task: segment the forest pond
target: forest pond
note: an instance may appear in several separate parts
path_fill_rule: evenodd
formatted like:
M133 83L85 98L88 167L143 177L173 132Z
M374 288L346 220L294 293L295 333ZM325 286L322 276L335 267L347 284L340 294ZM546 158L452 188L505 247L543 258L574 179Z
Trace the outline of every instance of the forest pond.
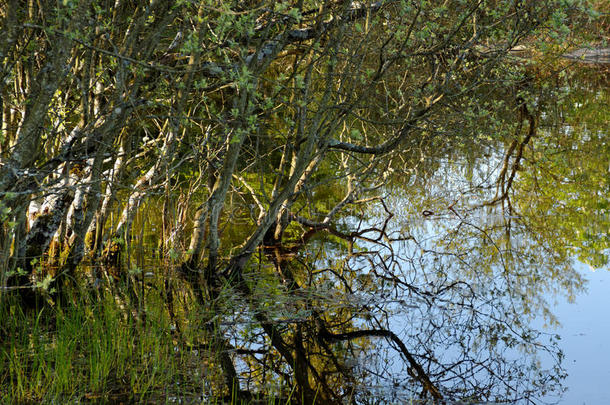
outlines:
M610 353L604 339L609 329L605 303L610 277L608 270L610 159L607 71L575 65L570 84L555 100L539 100L538 121L533 138L511 145L494 142L458 145L436 139L415 149L422 159L405 158L407 169L392 161L385 175L389 180L365 208L348 212L331 231L305 233L291 245L267 246L259 255L259 268L246 283L259 291L258 302L277 325L296 325L304 346L320 365L330 360L329 373L348 369L351 378L342 389L357 403L407 403L418 399L422 384L417 367L425 367L427 379L443 381L445 395L453 389L456 396L472 390L471 403L504 400L519 402L599 403L610 400L610 391L605 383L610 376L603 361ZM272 374L273 360L259 331L256 311L229 288L223 291L217 309L224 313L223 321L217 324L240 353L249 353L261 363L238 362L237 372L245 389L256 391L262 384L257 373L270 373L265 386L282 396L285 388ZM151 279L159 277L154 248L160 214L140 215L135 223L142 240L133 243L132 265ZM321 330L332 342L345 344L335 359L325 358L305 336L312 332L306 325L312 314L336 325L334 331ZM304 276L316 279L317 288L308 290L306 278L299 289L289 290L290 278ZM291 273L278 284L262 277L268 267ZM236 209L234 226L225 237L239 234L240 207ZM315 201L323 205L330 191Z
M5 2L0 5L0 106L0 403L166 403L254 405L610 403L608 292L610 285L610 85L607 2L599 1L262 1L97 1Z
M585 69L566 91L561 101L547 105L542 113L536 139L526 146L530 151L503 205L491 207L489 202L503 192L495 181L506 169L508 158L499 153L496 145L475 153L448 154L429 163L432 167L408 178L401 177L387 193L383 208L376 211L374 224L386 219L383 229L394 243L364 242L359 248L374 255L363 259L353 258L353 267L368 268L375 273L390 272L389 287L382 285L363 287L356 299L367 301L366 309L382 316L386 325L412 347L425 347L428 364L450 364L457 379L467 378L474 386L501 376L511 381L506 387L507 397L527 392L528 384L540 377L541 386L562 375L568 377L559 383L555 392L525 394L526 403L536 397L548 402L595 404L610 401L610 391L606 383L610 377L606 361L610 353L606 338L610 325L607 315L607 290L610 283L609 251L610 201L610 145L608 135L609 108L607 70L600 76ZM402 403L413 398L413 391L402 389L409 371L392 348L376 347L380 358L376 364L373 356L362 359L360 365L371 375L387 375L388 369L396 373L392 385L374 384L383 397ZM396 292L395 285L406 282L402 295ZM563 369L542 370L557 364L559 358Z

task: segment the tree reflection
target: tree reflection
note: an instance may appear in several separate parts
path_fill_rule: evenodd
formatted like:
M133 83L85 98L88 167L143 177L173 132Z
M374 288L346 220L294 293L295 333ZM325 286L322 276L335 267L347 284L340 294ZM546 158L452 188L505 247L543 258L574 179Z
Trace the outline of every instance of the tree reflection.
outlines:
M575 295L584 285L580 275L574 270L571 255L576 252L582 260L587 244L574 237L604 225L567 208L598 209L595 219L605 212L604 192L607 152L578 167L573 164L586 153L605 147L603 128L594 120L584 129L565 122L550 129L552 109L545 110L522 114L523 125L516 124L530 140L493 146L486 164L479 162L464 175L464 169L474 164L467 157L452 155L441 166L421 167L422 176L409 185L402 182L379 190L379 198L351 211L333 226L294 216L294 224L283 238L271 239L239 284L254 322L244 319L249 331L238 340L244 366L239 372L243 388L255 393L271 381L284 381L283 395L289 395L290 373L294 373L302 401L375 403L381 401L423 398L452 400L533 402L547 394L561 392L564 376L559 337L530 328L531 319L541 315L553 323L552 304L553 294ZM598 243L589 250L604 258L604 240L592 238ZM565 95L564 103L576 105L579 91ZM567 154L548 148L551 144L569 146ZM571 123L570 110L563 110L564 118ZM568 211L579 220L565 220ZM552 366L543 370L542 363Z
M215 2L152 2L149 8L123 1L121 6L70 2L52 8L33 2L27 11L15 0L0 18L7 23L5 82L2 88L0 286L14 296L7 311L0 296L0 313L10 320L16 308L26 313L40 307L61 318L60 306L97 321L89 306L111 301L111 325L127 330L125 345L111 352L101 376L93 376L92 390L104 390L108 381L123 383L124 361L140 348L139 367L148 372L150 353L136 332L150 330L151 317L167 339L164 347L187 365L170 384L191 388L199 400L235 402L368 403L410 399L489 401L531 401L549 391L560 391L561 355L554 338L530 329L527 321L540 312L552 320L545 293L558 289L574 293L582 283L569 263L572 253L597 266L606 264L607 223L592 227L580 212L607 213L607 156L582 165L582 155L607 148L604 129L579 128L576 122L556 124L550 102L557 92L534 64L514 57L515 48L554 36L548 47L560 44L570 22L585 16L580 5L570 15L554 12L561 0L505 3L472 0L448 2L232 2L219 8ZM536 359L543 353L554 359L554 369L542 371ZM134 372L125 385L134 390L148 388ZM8 364L20 364L14 350L1 348ZM155 242L159 257L148 258L144 240ZM19 335L18 328L6 329L0 321L0 337ZM0 380L28 381L29 368L19 380L2 371ZM46 371L60 366L65 356L45 363ZM17 400L31 399L26 388Z

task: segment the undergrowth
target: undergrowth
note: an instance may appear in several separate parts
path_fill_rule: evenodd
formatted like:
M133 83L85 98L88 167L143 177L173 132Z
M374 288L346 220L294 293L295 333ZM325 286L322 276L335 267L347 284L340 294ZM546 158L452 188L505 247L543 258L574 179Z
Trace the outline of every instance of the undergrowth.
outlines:
M126 311L111 292L97 292L90 294L72 296L72 302L63 307L59 304L25 312L9 297L0 298L0 403L17 403L34 402L51 403L78 402L168 402L174 396L187 397L202 393L200 377L191 360L194 353L177 344L171 325L157 297L149 295L144 311L136 317L130 309Z

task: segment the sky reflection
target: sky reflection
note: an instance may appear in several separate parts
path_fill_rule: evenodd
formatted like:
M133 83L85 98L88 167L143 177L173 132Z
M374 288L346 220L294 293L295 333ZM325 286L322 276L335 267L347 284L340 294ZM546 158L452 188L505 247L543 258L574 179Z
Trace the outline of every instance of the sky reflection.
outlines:
M587 266L577 262L576 269L588 280L586 293L577 296L574 303L570 303L563 297L558 297L554 312L562 325L558 327L547 328L548 331L560 334L562 339L560 344L565 353L564 366L568 374L565 384L568 390L561 399L560 404L584 404L588 405L610 403L610 368L607 363L610 358L610 344L608 340L610 333L610 318L608 314L608 294L610 290L610 271L603 269L593 271Z

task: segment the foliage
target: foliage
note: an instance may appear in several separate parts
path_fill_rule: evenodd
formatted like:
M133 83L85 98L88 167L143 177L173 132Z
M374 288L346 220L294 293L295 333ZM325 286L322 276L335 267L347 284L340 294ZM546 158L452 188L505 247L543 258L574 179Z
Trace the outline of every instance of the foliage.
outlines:
M409 379L404 388L435 399L504 399L495 387L511 378L501 372L502 362L474 356L459 364L492 367L480 385L472 383L481 376L466 368L447 381L446 368L413 334L396 335L389 317L373 313L370 301L349 301L357 292L413 294L421 304L431 295L466 312L477 311L492 291L467 299L472 284L447 281L440 266L432 289L427 288L428 266L415 266L407 273L398 271L405 263L393 256L394 243L407 243L407 235L392 236L390 221L395 212L385 201L397 175L420 182L446 168L446 157L508 145L498 183L501 192L485 207L510 202L511 193L528 184L513 185L525 148L535 133L536 90L531 63L512 56L525 43L541 64L572 36L574 22L588 22L593 13L583 1L383 1L372 3L344 1L255 2L94 0L28 3L0 1L0 87L2 116L0 142L0 260L3 316L10 320L2 339L4 361L11 370L1 376L14 394L6 400L54 400L100 394L106 400L117 385L136 401L189 377L176 371L188 360L173 353L193 346L209 397L248 401L276 382L276 395L304 403L340 403L369 393L355 391L372 374L385 376L390 368L357 368L346 365L384 339L401 354ZM481 345L504 339L505 348L537 347L535 334L505 332L501 325L476 342ZM498 269L493 245L499 237L472 233L485 242L470 266L491 274ZM512 399L528 398L556 383L544 375L531 381L519 374L524 391L505 394ZM472 330L497 316L487 306L478 318L459 318L462 331ZM84 285L101 290L98 301L89 301L86 293L72 294ZM599 263L587 250L601 248L585 235L581 253ZM428 323L421 329L434 345L443 340ZM85 372L86 387L75 387L72 374ZM473 183L475 165L469 166L464 177ZM148 253L144 237L158 245ZM62 377L49 384L50 369ZM56 321L54 334L47 331L49 319ZM554 160L546 152L537 162Z

